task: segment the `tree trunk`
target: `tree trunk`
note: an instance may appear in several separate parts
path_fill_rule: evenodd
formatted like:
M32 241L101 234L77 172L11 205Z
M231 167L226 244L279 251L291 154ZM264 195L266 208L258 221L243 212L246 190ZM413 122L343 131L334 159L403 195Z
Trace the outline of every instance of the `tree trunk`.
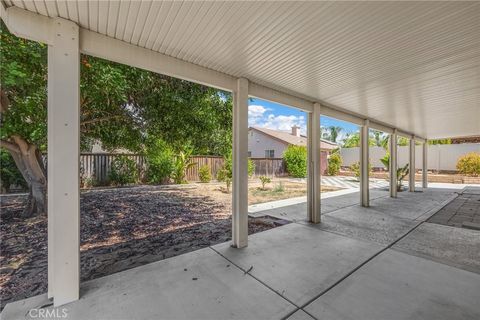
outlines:
M45 214L47 213L47 186L46 171L44 167L40 152L36 146L29 143L19 136L14 136L9 144L2 143L12 156L19 170L22 174L28 185L29 189L29 196L27 200L27 204L23 215L26 217L30 217L34 215Z

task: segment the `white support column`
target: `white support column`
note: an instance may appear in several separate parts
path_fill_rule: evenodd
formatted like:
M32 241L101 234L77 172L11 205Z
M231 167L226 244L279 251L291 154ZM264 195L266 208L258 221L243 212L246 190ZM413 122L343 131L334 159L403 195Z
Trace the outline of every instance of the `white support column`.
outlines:
M320 124L320 104L314 102L312 112L308 114L307 132L308 146L308 191L307 195L308 211L308 221L314 223L319 223L321 219L321 193L320 188L321 184L320 143L321 139Z
M415 140L413 136L410 138L409 145L409 191L414 193L415 189Z
M79 27L74 23L57 17L54 22L52 43L48 48L48 278L48 296L54 298L54 305L59 306L79 299L80 271L79 249L80 241L79 174L79 129L80 109L79 105L80 81Z
M233 97L233 144L232 163L233 169L232 200L232 246L238 248L246 247L248 243L248 96L248 80L243 78L237 79L237 87Z
M422 186L424 189L428 188L428 142L426 139L425 142L423 144L423 148L422 167Z
M398 197L397 196L397 186L398 182L397 171L397 134L395 129L391 135L390 133L389 141L389 145L390 161L389 165L390 183L390 196L394 198Z
M360 127L360 187L361 205L365 207L369 207L369 120L365 120L364 125Z

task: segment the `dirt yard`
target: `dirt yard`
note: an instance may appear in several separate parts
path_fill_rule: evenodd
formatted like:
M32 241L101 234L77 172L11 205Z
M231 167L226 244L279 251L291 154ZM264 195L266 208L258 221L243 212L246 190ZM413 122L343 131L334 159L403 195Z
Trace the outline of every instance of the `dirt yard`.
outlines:
M81 191L81 280L84 281L103 276L226 241L231 238L231 194L224 192L224 186L219 184L198 184L177 186L142 186L136 187ZM0 292L2 308L10 302L46 292L47 278L47 220L45 216L23 219L18 217L23 208L25 196L0 196L1 220L0 253ZM270 218L249 219L249 233L255 233L275 227L287 222ZM283 191L272 191L273 195L267 194L257 194L250 201L265 201L278 198L279 194L297 196L305 193L296 189L286 183ZM252 193L258 186L252 185Z

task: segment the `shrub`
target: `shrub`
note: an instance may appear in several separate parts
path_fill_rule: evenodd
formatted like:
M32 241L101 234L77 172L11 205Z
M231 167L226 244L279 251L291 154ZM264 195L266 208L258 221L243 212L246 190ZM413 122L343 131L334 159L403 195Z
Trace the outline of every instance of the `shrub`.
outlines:
M231 183L233 179L232 166L232 157L230 153L229 155L225 156L224 159L224 164L222 168L217 173L217 177L216 177L219 182L226 182L227 192L229 192ZM255 169L255 165L251 159L248 159L248 175L249 177L253 176Z
M169 182L169 179L173 171L174 163L174 156L173 152L169 146L165 142L158 140L148 146L145 156L147 164L146 178L149 183L158 184L164 184Z
M7 192L9 192L12 185L16 185L21 187L26 190L28 186L21 173L18 169L10 153L0 148L0 184L2 188Z
M271 183L271 179L268 177L264 176L260 176L259 178L262 184L262 189L265 190L265 185L269 183Z
M360 163L361 162L357 161L350 166L350 170L352 170L357 178L360 178ZM370 174L372 171L372 167L370 163L369 162L368 168Z
M113 159L111 165L111 169L109 175L109 179L112 184L117 185L121 185L121 186L137 182L138 178L138 172L136 162L132 159L125 155L121 155Z
M331 154L328 160L328 164L327 171L329 175L333 176L338 174L340 170L342 162L342 160L341 156L339 152L335 152Z
M285 188L282 182L278 182L280 183L273 188L273 192L280 193L285 191Z
M210 169L208 165L203 165L203 166L199 168L199 173L198 171L200 181L203 183L207 183L211 181L211 174Z
M248 159L248 174L249 178L251 178L255 172L255 163L250 159Z
M305 178L307 175L307 148L304 146L300 146L290 145L285 151L283 155L284 160L286 165L286 169L291 176L299 178Z
M173 171L171 176L173 179L175 184L182 184L187 183L186 178L185 180L186 170L198 164L195 163L191 161L193 160L190 158L190 152L188 152L180 151L178 155L175 158L175 160L173 164Z
M480 154L475 152L472 152L462 156L458 159L456 167L459 172L463 174L468 175L476 176L480 175Z

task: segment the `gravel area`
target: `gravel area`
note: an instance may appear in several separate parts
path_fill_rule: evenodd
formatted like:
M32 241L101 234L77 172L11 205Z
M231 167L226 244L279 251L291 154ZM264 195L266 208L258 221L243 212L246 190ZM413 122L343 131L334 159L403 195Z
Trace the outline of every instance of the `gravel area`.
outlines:
M89 280L212 245L230 240L231 234L230 195L219 199L214 195L199 190L198 185L175 186L146 186L83 191L81 197L81 281ZM0 283L1 309L7 303L46 292L47 286L47 220L45 216L23 219L18 216L23 208L25 196L0 196L1 220L0 253ZM267 217L262 217L249 220L249 234L271 229L287 222Z

